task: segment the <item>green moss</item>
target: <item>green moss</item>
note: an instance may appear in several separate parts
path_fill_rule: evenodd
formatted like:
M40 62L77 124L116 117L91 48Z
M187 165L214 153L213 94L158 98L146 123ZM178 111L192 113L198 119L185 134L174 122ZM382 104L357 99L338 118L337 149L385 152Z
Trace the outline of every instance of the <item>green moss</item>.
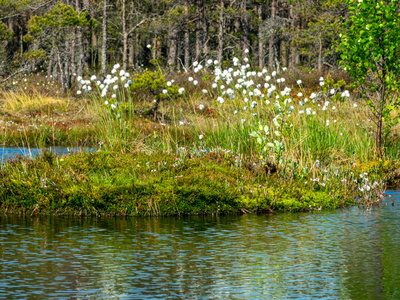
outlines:
M266 181L265 176L258 176L249 170L235 167L231 155L215 152L206 154L201 157L179 157L164 153L157 153L150 155L143 153L128 153L99 152L95 153L82 153L71 156L61 157L53 156L48 153L34 160L29 160L20 158L6 165L0 172L0 207L4 211L44 213L49 214L54 213L95 215L99 214L118 215L165 215L258 212L265 211L305 211L340 207L352 203L344 192L338 189L333 193L331 189L316 188L312 186L300 187L301 182L276 180L273 176Z

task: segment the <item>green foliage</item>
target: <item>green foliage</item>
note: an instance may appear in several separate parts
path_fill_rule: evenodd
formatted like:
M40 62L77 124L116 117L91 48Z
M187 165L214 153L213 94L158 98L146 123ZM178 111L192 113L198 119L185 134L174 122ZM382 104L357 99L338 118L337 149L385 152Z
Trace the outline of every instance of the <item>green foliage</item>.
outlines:
M154 99L158 100L177 97L179 95L178 91L179 87L173 84L168 85L168 81L164 77L160 69L154 72L147 70L142 73L138 74L133 78L131 87L130 88L134 93L141 94L150 92L154 98ZM164 95L163 90L168 91Z
M354 85L362 90L363 94L367 100L366 103L371 109L376 119L377 127L376 131L377 149L378 156L382 157L381 148L381 137L384 124L389 129L398 122L398 118L391 120L391 112L397 110L400 103L398 98L393 96L395 92L399 92L400 66L400 41L398 37L400 36L400 5L398 0L383 1L367 0L348 0L349 10L350 15L345 24L346 32L340 35L341 39L338 49L341 53L342 60L341 64L354 80Z
M85 26L89 24L86 18L87 16L87 12L79 13L74 10L73 6L64 4L58 1L57 5L46 14L42 16L35 16L29 21L28 25L32 34L36 35L41 33L44 29L48 28L53 29L57 31L64 29L72 30L73 28L81 26Z
M41 49L37 49L39 50L31 50L27 52L24 53L24 56L27 61L33 62L37 61L41 59L46 59L46 54L45 50Z
M14 33L8 29L8 28L4 23L0 21L0 40L5 40L11 37L13 37Z

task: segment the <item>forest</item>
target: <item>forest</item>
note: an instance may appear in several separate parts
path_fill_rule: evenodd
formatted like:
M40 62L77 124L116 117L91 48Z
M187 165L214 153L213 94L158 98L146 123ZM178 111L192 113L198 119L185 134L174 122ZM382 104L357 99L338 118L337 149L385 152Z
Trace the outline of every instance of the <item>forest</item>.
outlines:
M94 71L105 75L110 70L112 62L120 61L124 70L131 70L143 66L149 66L151 60L157 59L157 63L171 72L188 69L194 62L209 59L227 62L236 56L248 58L254 66L261 69L265 66L270 69L289 68L301 68L306 71L334 69L338 67L338 53L332 46L339 40L339 33L348 13L345 1L332 0L304 1L271 0L267 1L253 0L145 0L141 1L129 0L66 0L60 1L50 0L0 0L0 75L3 79L20 70L30 71L42 68L59 80L66 87L70 86L70 78L74 73L78 76ZM153 57L151 49L156 53Z

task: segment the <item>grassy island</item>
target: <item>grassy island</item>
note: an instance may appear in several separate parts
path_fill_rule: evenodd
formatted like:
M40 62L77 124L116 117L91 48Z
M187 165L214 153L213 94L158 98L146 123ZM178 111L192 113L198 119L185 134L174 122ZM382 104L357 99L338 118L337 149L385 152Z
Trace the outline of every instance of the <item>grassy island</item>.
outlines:
M221 68L212 61L206 61L204 66L197 64L191 72L164 76L162 71L141 70L132 75L114 66L112 74L100 80L94 76L87 78L76 78L74 90L68 95L61 95L58 84L44 76L21 76L12 89L1 93L0 140L4 146L22 147L83 146L92 148L94 152L57 156L49 151L34 159L15 157L2 164L0 171L0 206L2 212L37 214L116 215L124 216L249 213L284 211L309 211L336 208L354 204L371 205L379 202L388 184L396 185L400 176L398 128L394 126L385 136L384 157L377 159L375 145L374 124L370 117L368 108L351 89L350 79L342 72L326 74L280 71L251 71L249 66L234 60L231 68Z

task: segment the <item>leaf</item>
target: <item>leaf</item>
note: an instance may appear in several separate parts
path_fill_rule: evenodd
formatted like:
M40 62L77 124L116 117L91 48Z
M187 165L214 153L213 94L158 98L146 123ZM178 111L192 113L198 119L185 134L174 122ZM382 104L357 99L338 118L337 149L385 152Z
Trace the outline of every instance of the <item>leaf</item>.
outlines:
M274 148L276 146L274 144L269 142L268 144L267 142L267 146L271 148Z

